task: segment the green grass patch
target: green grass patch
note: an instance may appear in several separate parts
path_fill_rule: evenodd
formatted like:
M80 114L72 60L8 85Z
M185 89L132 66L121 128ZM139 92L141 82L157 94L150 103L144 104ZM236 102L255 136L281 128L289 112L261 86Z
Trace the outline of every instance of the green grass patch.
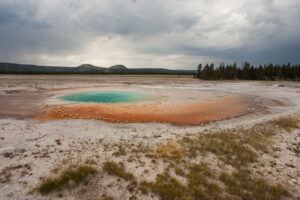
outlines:
M80 183L84 181L89 174L93 174L97 171L93 168L88 166L81 166L76 169L69 169L65 171L57 178L49 178L44 181L43 182L39 187L38 190L41 194L47 194L55 190L60 189L65 186L69 186L70 187L79 185Z
M135 179L134 178L134 176L130 173L126 172L125 167L123 163L118 164L114 162L105 162L103 168L104 171L108 172L108 173L122 178L128 181L129 180Z

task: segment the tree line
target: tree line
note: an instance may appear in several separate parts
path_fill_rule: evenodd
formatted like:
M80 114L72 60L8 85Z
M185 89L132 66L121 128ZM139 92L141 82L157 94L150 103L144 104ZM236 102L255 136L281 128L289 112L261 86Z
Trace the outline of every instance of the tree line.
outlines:
M220 67L215 67L213 63L202 66L202 64L198 64L197 74L194 76L197 78L207 80L231 80L235 79L248 80L300 80L300 65L291 65L290 63L281 65L273 65L273 64L254 66L247 62L243 63L242 67L237 67L237 63L226 65L226 67L223 61L219 66Z

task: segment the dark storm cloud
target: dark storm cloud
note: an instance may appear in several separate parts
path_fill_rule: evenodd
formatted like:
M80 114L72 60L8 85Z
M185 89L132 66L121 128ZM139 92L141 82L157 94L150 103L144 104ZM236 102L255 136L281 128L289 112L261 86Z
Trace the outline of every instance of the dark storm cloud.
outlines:
M13 60L19 57L23 57L25 55L33 55L42 52L48 53L60 52L61 49L69 49L73 47L76 42L72 37L62 34L65 31L56 28L52 20L44 20L39 16L39 12L44 12L32 1L1 1L0 4L0 57L1 60Z
M0 0L0 61L45 64L75 65L85 62L90 62L94 64L108 66L117 62L126 64L132 67L142 66L191 67L200 62L207 62L213 60L231 62L235 61L240 62L247 60L255 64L272 62L277 63L283 63L288 62L299 63L300 53L300 28L298 24L300 4L298 0L281 1L277 0L254 0L250 2L245 0L212 0L208 1L190 0L183 1L175 0L127 0L54 0L50 1L42 0Z
M182 31L188 29L198 20L190 14L180 12L176 12L176 7L157 1L140 1L132 4L130 1L118 1L111 1L108 3L96 3L96 9L87 2L82 5L84 8L78 16L77 21L81 26L87 30L92 31L98 34L108 34L129 35L142 37L149 36L161 33L176 31Z

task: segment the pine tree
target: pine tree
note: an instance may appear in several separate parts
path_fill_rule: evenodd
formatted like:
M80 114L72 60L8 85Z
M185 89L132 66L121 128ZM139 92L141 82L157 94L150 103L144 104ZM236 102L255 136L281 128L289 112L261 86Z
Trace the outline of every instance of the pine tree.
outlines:
M200 64L198 65L197 74L197 78L202 78L202 73L201 75L202 71L202 64Z

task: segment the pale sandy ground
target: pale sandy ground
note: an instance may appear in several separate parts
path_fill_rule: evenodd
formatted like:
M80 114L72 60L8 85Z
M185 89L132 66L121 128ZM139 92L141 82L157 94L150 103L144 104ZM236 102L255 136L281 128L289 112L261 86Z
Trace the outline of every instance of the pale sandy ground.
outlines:
M102 163L107 160L121 161L121 158L112 158L113 149L104 150L106 145L125 143L130 143L154 146L159 143L189 135L195 134L208 129L230 128L240 126L247 126L283 115L300 113L300 84L296 82L223 81L214 81L208 82L196 80L187 76L179 78L175 76L171 77L111 76L30 76L0 75L0 105L4 108L8 101L8 96L23 93L27 95L36 94L31 99L37 101L39 106L45 106L44 97L47 101L52 96L37 96L54 89L92 87L122 87L137 88L148 91L159 91L163 89L168 91L165 95L185 93L187 91L200 93L205 90L223 93L225 92L252 95L259 99L267 107L270 112L266 114L261 113L251 114L247 116L212 123L205 126L178 127L167 124L150 123L112 124L97 120L85 120L81 119L40 122L27 119L14 115L0 116L0 199L55 199L57 194L42 196L34 190L41 182L40 177L51 176L58 167L60 171L71 163L80 163L89 160L94 160L101 172ZM271 182L275 181L281 183L293 191L294 198L300 198L300 194L295 188L300 188L300 158L286 148L300 141L300 130L298 129L289 134L277 135L276 145L284 150L278 153L276 160L277 164L276 169L282 169L278 173L268 176ZM87 193L93 197L98 195L107 194L118 199L129 199L132 195L124 186L124 181L104 173L92 180L95 190ZM155 166L147 162L143 167L134 161L126 165L128 171L132 172L138 179L153 180L157 174L145 174L143 170L154 168L159 174L164 168ZM64 199L82 199L80 188L64 192ZM143 195L137 191L135 195L141 199L158 199L157 195ZM270 100L278 100L287 105L283 106L270 103ZM266 163L274 158L266 155L260 159ZM260 170L273 171L267 164ZM57 144L56 140L60 140L61 145ZM295 167L286 167L291 164Z

